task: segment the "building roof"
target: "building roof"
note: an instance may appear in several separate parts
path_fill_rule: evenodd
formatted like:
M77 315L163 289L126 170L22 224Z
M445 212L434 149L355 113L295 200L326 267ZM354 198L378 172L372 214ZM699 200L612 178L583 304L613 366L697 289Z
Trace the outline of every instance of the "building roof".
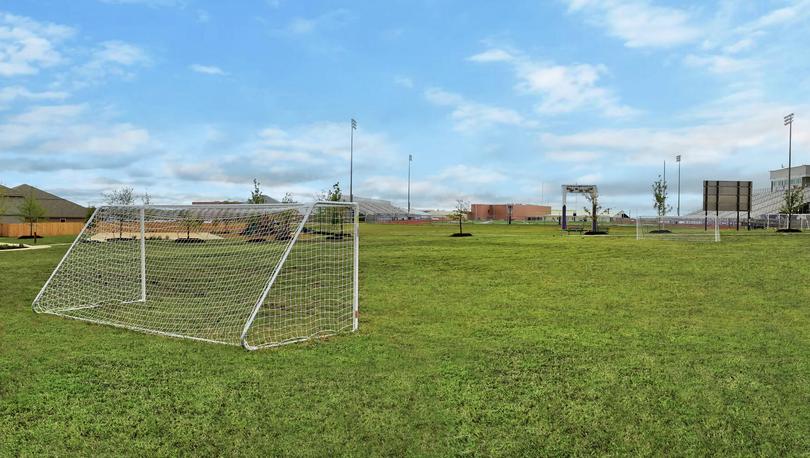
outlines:
M68 200L26 184L22 184L12 188L0 186L0 190L5 194L8 204L4 215L0 215L0 217L5 216L4 220L19 220L19 208L22 204L25 198L31 195L36 199L45 211L45 218L55 218L82 219L87 216L87 208L86 208Z

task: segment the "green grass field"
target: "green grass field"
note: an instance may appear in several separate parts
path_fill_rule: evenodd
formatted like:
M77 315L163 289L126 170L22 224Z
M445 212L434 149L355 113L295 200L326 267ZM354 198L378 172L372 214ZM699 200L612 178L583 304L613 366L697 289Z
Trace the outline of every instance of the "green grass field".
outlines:
M361 226L360 332L253 353L235 347L160 337L31 312L31 302L68 246L0 254L0 455L336 455L547 455L551 454L810 455L810 272L807 236L724 236L721 243L651 240L635 241L631 229L610 230L619 237L561 237L554 227L526 225L466 225L473 238L450 238L454 226ZM39 243L67 242L63 237Z

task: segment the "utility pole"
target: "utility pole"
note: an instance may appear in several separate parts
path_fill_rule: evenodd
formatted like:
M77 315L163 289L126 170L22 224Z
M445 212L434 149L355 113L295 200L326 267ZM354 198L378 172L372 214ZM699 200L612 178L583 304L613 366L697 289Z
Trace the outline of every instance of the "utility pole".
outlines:
M355 119L351 118L350 142L350 202L353 202L353 134L357 127L357 123Z
M668 160L664 159L664 215L666 215L667 207L667 194L669 194L669 189L667 189L667 161Z
M677 216L680 216L680 200L681 178L681 155L677 155L676 157L676 161L678 164L678 176L677 207Z
M788 202L788 232L792 229L791 223L792 215L792 206L793 202L792 195L791 171L792 165L792 127L794 114L792 113L784 117L784 124L789 127L789 152L788 175L787 190Z
M412 156L413 155L409 154L408 169L408 175L407 198L407 215L410 220L411 204L410 196L411 194L411 170Z

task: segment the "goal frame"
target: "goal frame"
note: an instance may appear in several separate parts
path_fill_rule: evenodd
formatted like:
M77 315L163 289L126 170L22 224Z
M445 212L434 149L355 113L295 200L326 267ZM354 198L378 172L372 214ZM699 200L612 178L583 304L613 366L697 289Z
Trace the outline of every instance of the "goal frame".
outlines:
M695 218L663 216L638 216L635 218L636 224L636 240L651 239L660 239L664 238L670 240L687 239L694 238L696 234L678 234L670 233L662 236L647 234L644 233L642 221L657 221L659 225L669 224L670 226L674 225L683 224L682 221L686 221ZM697 226L704 225L704 231L708 237L709 226L708 221L709 217L713 219L712 230L712 242L720 242L720 222L719 218L713 215L708 215L695 221Z
M302 217L294 232L255 303L239 336L239 343L245 350L252 351L264 348L270 348L312 339L316 336L307 336L261 345L251 345L248 341L248 334L255 321L257 316L280 274L315 208L324 207L352 208L352 269L351 332L356 332L359 328L359 204L355 202L317 201L303 204L231 204L191 205L158 205L100 206L95 209L50 275L32 303L32 309L35 313L47 314L142 332L150 334L222 344L230 344L224 341L146 328L142 326L128 325L101 319L72 316L60 312L103 306L94 304L55 311L38 310L37 306L53 281L95 220L102 209L130 207L138 210L140 297L132 302L147 302L146 263L146 243L145 212L150 209L162 209L183 210L204 208L209 209L248 209L258 207L284 207L297 206L302 209Z

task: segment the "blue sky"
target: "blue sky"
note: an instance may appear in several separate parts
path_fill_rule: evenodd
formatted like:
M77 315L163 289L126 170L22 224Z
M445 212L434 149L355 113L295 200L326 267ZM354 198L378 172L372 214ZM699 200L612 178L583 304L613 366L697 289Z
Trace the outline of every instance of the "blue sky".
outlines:
M559 207L561 183L598 184L603 207L652 215L651 184L668 161L668 178L675 178L675 154L683 155L682 201L687 211L699 207L702 179L754 179L756 187L767 187L767 171L787 163L787 132L781 117L795 111L794 163L810 163L810 53L810 0L666 2L649 0L471 1L392 1L378 2L265 0L230 2L194 0L27 0L0 4L0 183L11 186L26 182L88 205L100 202L102 192L125 185L150 193L156 203L186 203L196 199L245 199L256 176L270 196L281 197L286 191L305 201L337 180L348 190L349 118L356 117L354 194L405 203L408 154L414 155L412 190L414 208L448 208L458 197L477 202L547 202Z

